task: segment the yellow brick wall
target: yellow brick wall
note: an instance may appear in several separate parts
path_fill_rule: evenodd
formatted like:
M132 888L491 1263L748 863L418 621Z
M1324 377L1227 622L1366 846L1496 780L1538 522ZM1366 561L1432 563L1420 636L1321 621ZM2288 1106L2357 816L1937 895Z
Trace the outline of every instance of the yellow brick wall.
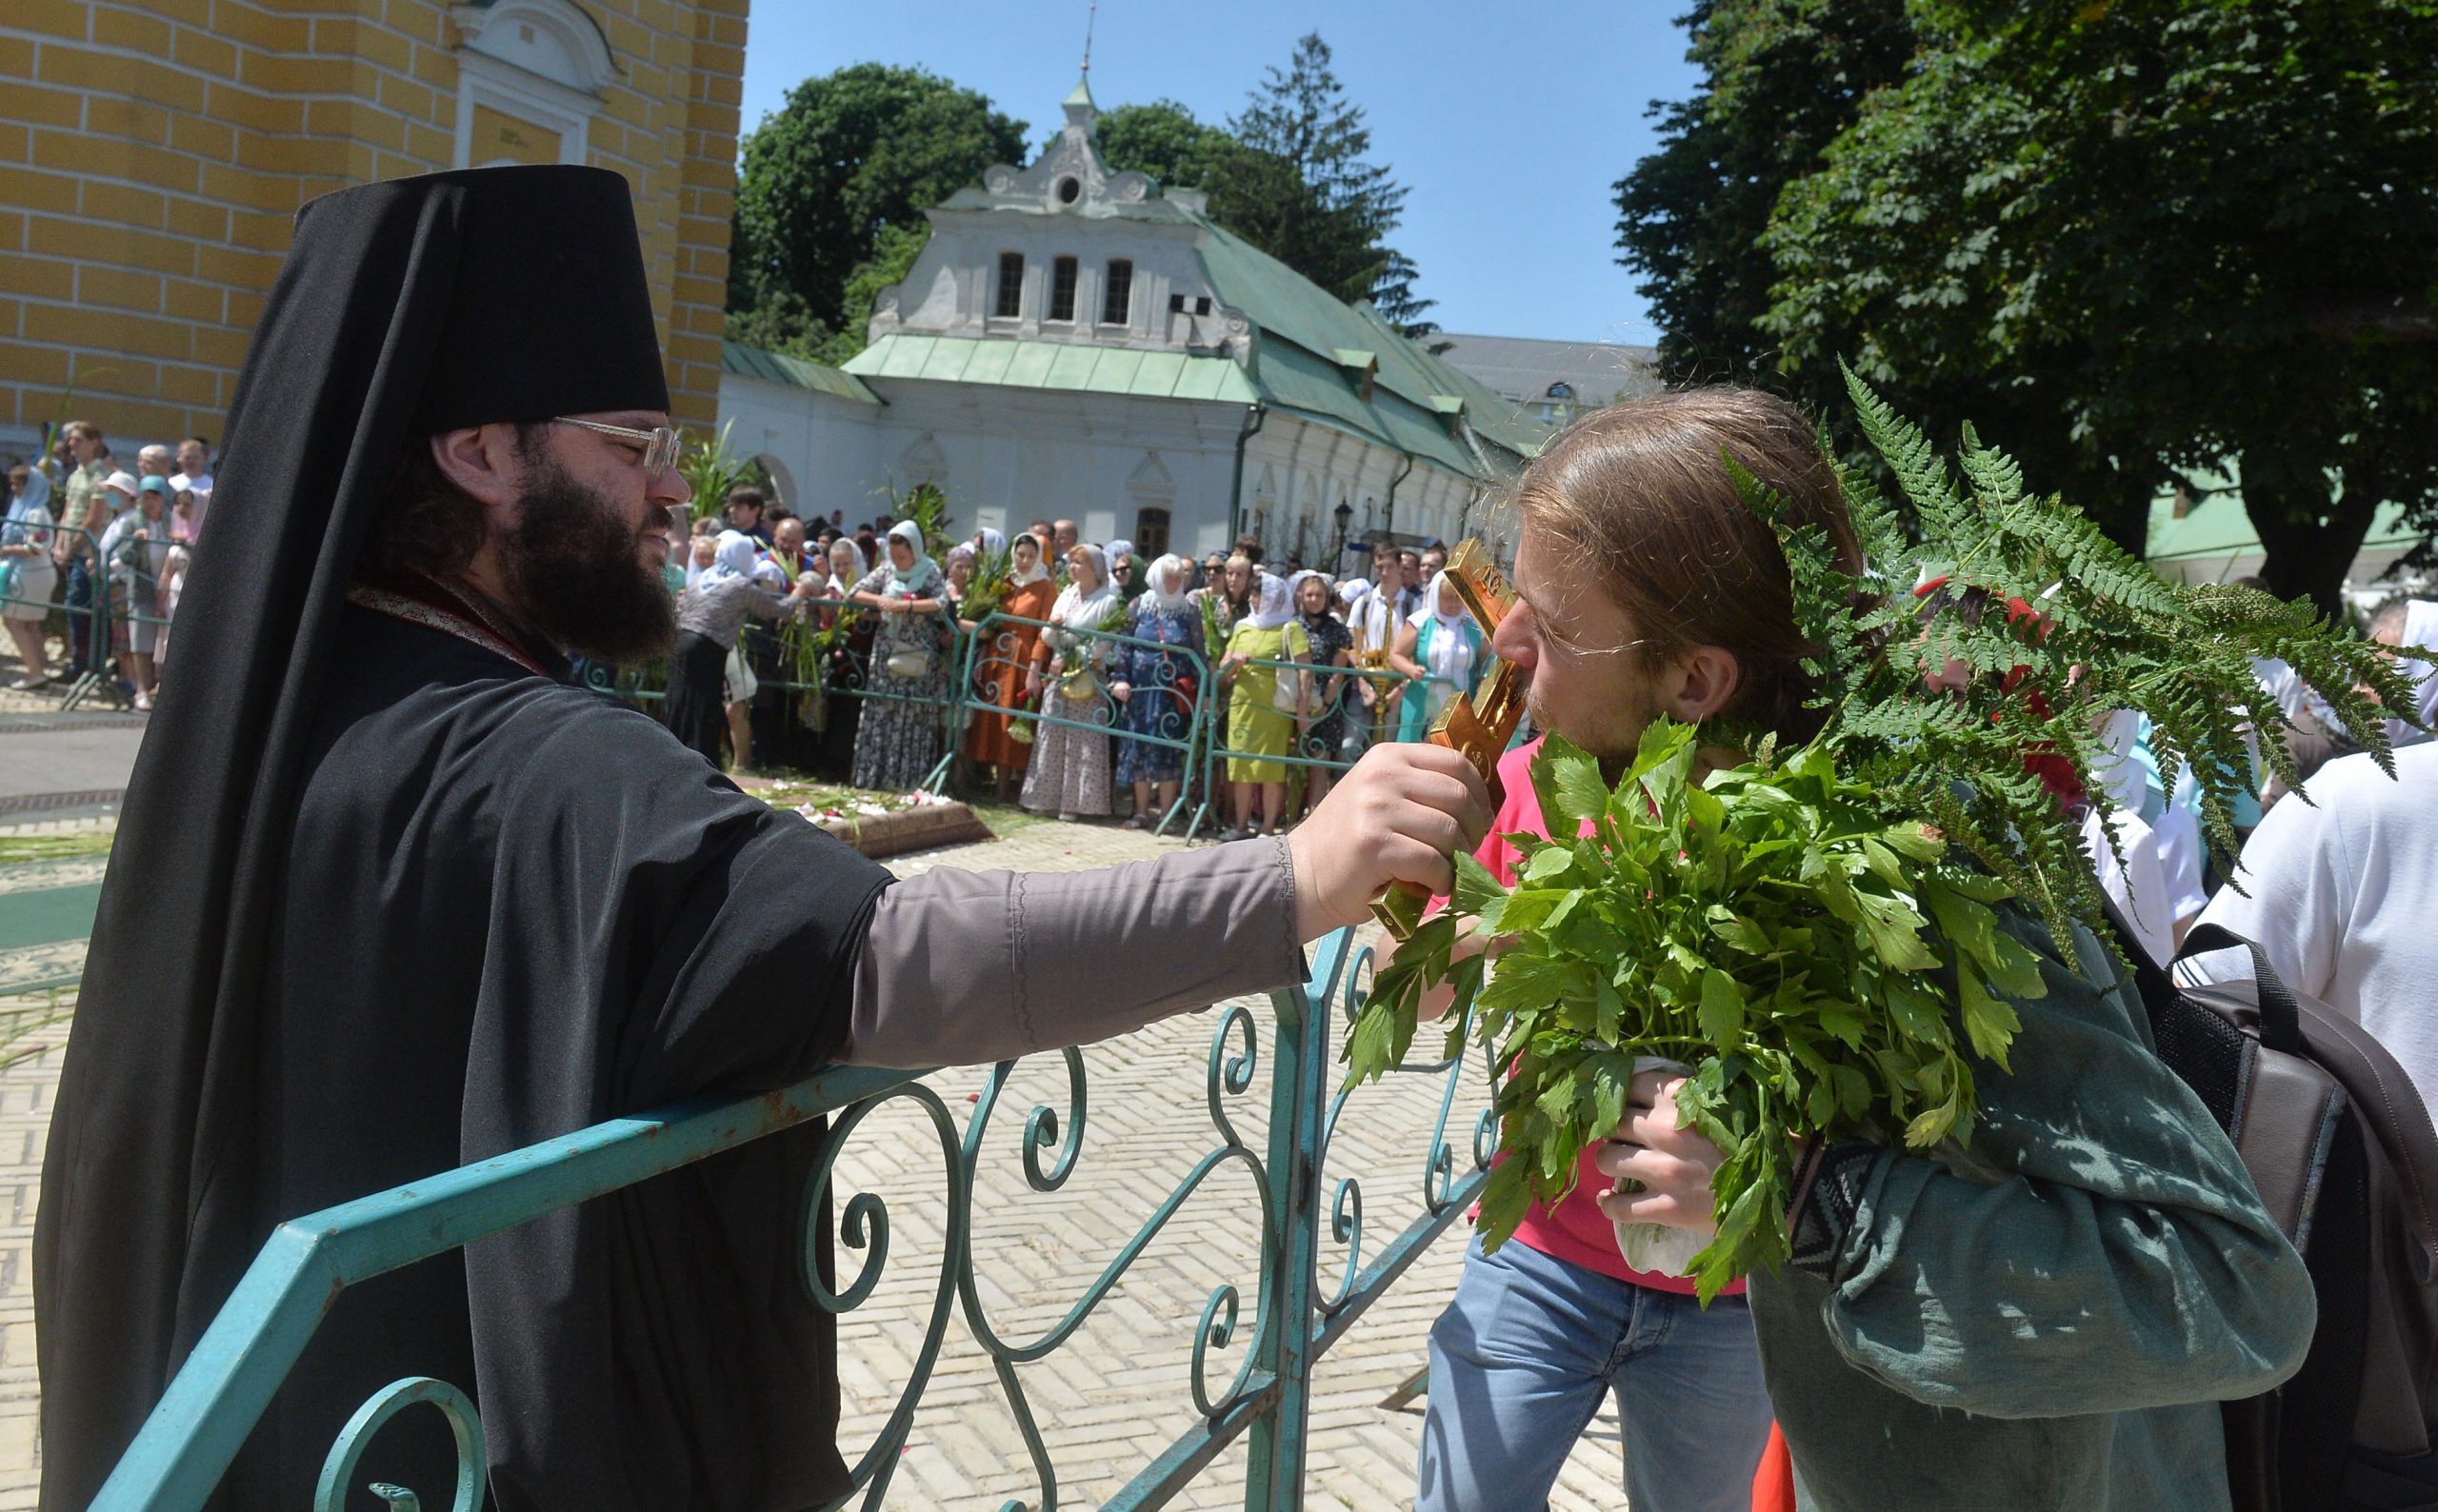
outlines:
M455 149L460 37L442 0L0 0L0 437L15 436L71 412L101 424L123 458L139 443L199 431L217 439L250 334L288 244L294 211L308 199L349 185L450 168ZM678 419L707 429L713 420L748 0L575 0L602 27L619 69L588 128L587 159L623 173L633 187Z

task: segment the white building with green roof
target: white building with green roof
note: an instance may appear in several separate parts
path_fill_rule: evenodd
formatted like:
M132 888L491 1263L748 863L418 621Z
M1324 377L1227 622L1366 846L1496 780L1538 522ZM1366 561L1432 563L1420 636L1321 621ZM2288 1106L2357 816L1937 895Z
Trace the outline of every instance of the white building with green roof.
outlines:
M721 394L734 447L760 455L788 502L804 513L843 509L849 525L886 507L886 493L929 480L946 489L958 528L1021 529L1034 519L1075 518L1087 540L1132 539L1141 551L1212 552L1245 530L1263 537L1269 561L1323 565L1343 527L1349 540L1452 538L1479 527L1478 509L1550 432L1491 388L1404 338L1368 305L1349 306L1209 219L1198 191L1166 190L1141 174L1110 172L1098 150L1090 92L1082 84L1065 100L1062 132L1030 167L999 166L929 212L932 235L905 280L878 296L865 350L837 370L731 346Z

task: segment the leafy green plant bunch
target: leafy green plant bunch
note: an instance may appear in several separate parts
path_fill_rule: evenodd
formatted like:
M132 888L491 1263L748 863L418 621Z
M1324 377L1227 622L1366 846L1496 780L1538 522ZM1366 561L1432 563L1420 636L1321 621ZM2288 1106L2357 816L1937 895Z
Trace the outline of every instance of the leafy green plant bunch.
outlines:
M1586 833L1570 842L1509 836L1526 856L1510 889L1469 856L1460 857L1453 908L1426 925L1377 983L1349 1046L1357 1079L1382 1073L1404 1058L1423 985L1453 976L1474 1017L1448 1030L1447 1056L1461 1055L1468 1031L1493 1045L1504 1149L1480 1200L1485 1246L1503 1243L1534 1200L1555 1201L1572 1187L1583 1148L1609 1136L1624 1115L1637 1055L1659 1055L1695 1068L1675 1101L1684 1123L1719 1145L1716 1237L1691 1266L1704 1299L1752 1268L1783 1263L1797 1137L1858 1128L1917 1147L1968 1138L1976 1111L1972 1053L2002 1067L2019 1019L2006 999L2043 995L2036 957L1999 926L1991 906L2008 894L1921 821L1890 817L1875 793L1838 777L1825 746L1804 746L1781 763L1768 747L1752 762L1696 779L1700 730L1661 720L1646 730L1635 762L1612 790L1590 756L1551 736L1531 773L1551 834ZM1464 933L1509 938L1484 986L1480 957L1449 962Z
M944 557L952 544L947 533L948 511L946 494L937 485L927 481L916 485L902 495L892 495L892 513L900 520L910 520L917 525L925 545L925 552L936 560Z
M1655 1055L1693 1067L1676 1101L1681 1120L1722 1150L1712 1185L1718 1232L1690 1267L1705 1301L1733 1278L1784 1262L1798 1142L1854 1134L1917 1148L1968 1142L1977 1118L1976 1067L2004 1067L2020 1022L2010 1003L2044 995L2038 957L2018 936L2041 927L2068 968L2101 970L2076 958L2074 925L2108 937L2078 816L2082 794L2106 812L2106 716L2122 707L2147 713L2168 786L2188 765L2212 843L2232 855L2231 802L2254 780L2250 725L2267 764L2292 779L2277 706L2259 693L2252 658L2285 658L2392 773L2380 707L2409 708L2406 686L2379 650L2291 606L2245 589L2166 584L2059 500L2028 495L2013 463L1964 432L1961 489L1928 441L1848 372L1862 428L1912 507L1900 514L1856 471L1841 480L1868 569L1850 573L1818 527L1794 527L1782 502L1724 456L1745 500L1775 530L1789 567L1820 730L1789 751L1766 731L1655 723L1613 788L1590 757L1551 736L1531 773L1551 836L1507 836L1526 859L1511 889L1462 856L1454 898L1380 973L1347 1045L1352 1081L1379 1076L1404 1060L1426 987L1452 984L1449 1057L1474 1037L1492 1048L1505 1158L1483 1189L1484 1245L1503 1243L1532 1202L1554 1203L1573 1187L1583 1148L1609 1136L1623 1115L1637 1056ZM1454 954L1466 934L1506 944L1485 985L1484 956ZM1702 775L1700 752L1724 748L1745 756Z
M1229 627L1224 617L1218 593L1206 592L1199 601L1206 654L1209 661L1214 665L1223 658L1229 637Z
M960 618L979 622L1003 605L1013 588L1012 547L1004 546L978 551L973 572L958 610Z

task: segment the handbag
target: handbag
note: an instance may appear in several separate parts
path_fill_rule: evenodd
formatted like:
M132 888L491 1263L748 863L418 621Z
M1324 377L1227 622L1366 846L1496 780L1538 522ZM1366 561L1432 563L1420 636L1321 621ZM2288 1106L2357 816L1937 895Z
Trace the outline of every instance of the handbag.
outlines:
M927 649L910 649L897 652L888 657L882 665L889 674L902 680L918 681L928 678L932 670L931 655Z

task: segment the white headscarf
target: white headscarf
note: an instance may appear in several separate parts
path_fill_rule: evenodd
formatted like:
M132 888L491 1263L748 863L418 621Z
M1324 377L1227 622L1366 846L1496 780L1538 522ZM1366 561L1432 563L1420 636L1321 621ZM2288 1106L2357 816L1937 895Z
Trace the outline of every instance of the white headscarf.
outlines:
M1097 629L1114 597L1115 590L1109 579L1106 556L1098 546L1084 544L1073 549L1082 550L1091 561L1097 584L1089 592L1080 591L1078 583L1070 582L1060 593L1051 610L1051 619L1060 626L1081 629Z
M2438 652L2438 601L2413 599L2407 604L2397 654L2397 669L2408 681L2418 680L2416 708L2423 725L2438 726L2438 656L2413 656L2410 651ZM2399 720L2389 720L2388 731L2393 744L2429 740Z
M1002 532L994 528L985 527L978 529L975 535L984 555L1005 552L1008 548L1007 538Z
M40 467L30 466L27 486L18 499L28 510L37 507L48 507L51 497L51 486L49 478Z
M1050 572L1045 562L1049 545L1035 533L1028 531L1021 533L1017 540L1031 540L1036 547L1036 561L1032 567L1027 569L1015 566L1010 547L1010 587L1023 587L1048 579Z
M1430 619L1437 619L1443 628L1461 633L1469 615L1461 608L1452 615L1440 611L1443 588L1451 581L1445 569L1433 576L1426 587L1422 603L1409 617L1408 623L1419 627Z
M937 568L926 552L921 527L911 519L895 524L889 533L889 540L906 542L916 558L909 567L901 570L895 565L893 557L889 559L889 577L886 587L889 592L918 596L925 582Z
M834 539L831 546L832 553L841 544L847 548L854 564L852 575L842 579L833 569L829 580L832 597L844 598L869 569L859 544L849 535L841 535Z
M1291 574L1287 581L1289 605L1300 617L1303 613L1300 607L1300 587L1303 581L1312 579L1320 581L1329 591L1326 597L1323 611L1324 617L1328 617L1336 603L1333 586L1327 574L1313 569L1304 569Z
M1145 590L1138 603L1148 600L1154 610L1163 614L1178 612L1189 607L1189 592L1194 573L1189 561L1171 553L1157 558L1149 566ZM1170 592L1163 587L1164 579L1173 571L1189 586Z
M749 577L754 573L758 545L752 537L734 530L723 530L718 537L712 565L702 572L700 582L707 588L730 579Z
M1430 638L1425 670L1435 683L1432 691L1434 709L1449 688L1461 689L1469 687L1477 649L1466 629L1469 616L1462 610L1452 616L1439 611L1442 588L1449 580L1444 568L1427 585L1423 605L1412 613L1408 622L1419 628L1435 620L1438 627Z
M1268 571L1260 571L1251 597L1250 609L1246 621L1255 629L1270 629L1282 627L1296 616L1286 581Z

